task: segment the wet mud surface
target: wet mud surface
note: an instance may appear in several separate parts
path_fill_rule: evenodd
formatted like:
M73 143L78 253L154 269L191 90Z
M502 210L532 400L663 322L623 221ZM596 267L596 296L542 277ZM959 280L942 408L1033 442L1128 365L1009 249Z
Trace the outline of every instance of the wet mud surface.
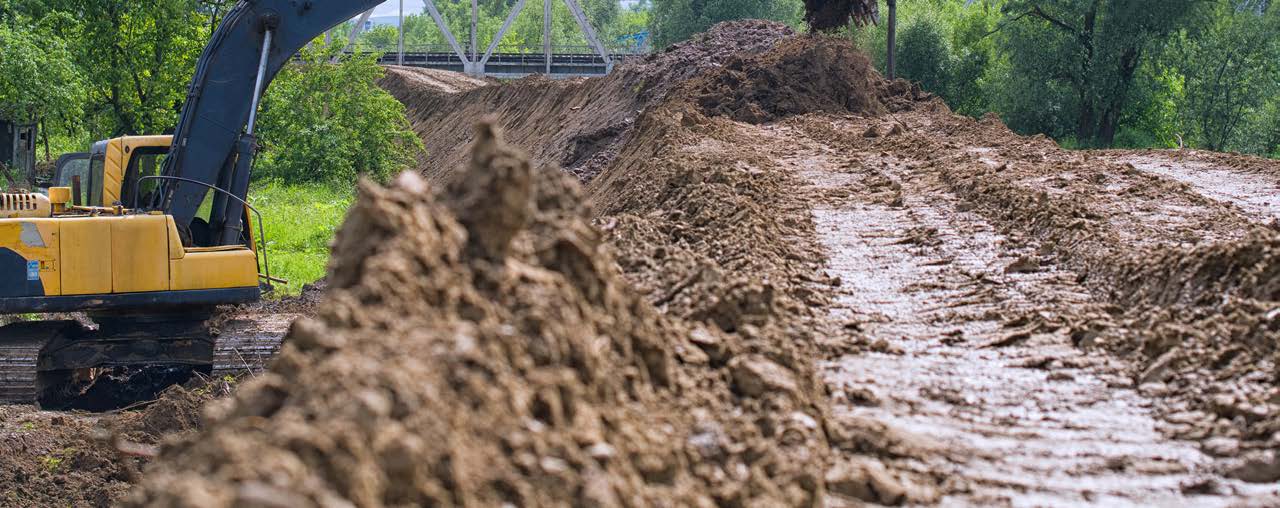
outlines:
M1250 216L1262 222L1271 222L1280 219L1280 179L1275 175L1246 172L1214 161L1157 152L1116 155L1111 160L1129 164L1139 170L1186 183L1208 198L1235 205Z
M1197 443L1167 438L1151 401L1132 388L1122 365L1105 355L1082 355L1067 331L1052 325L1102 309L1087 289L1076 283L1076 273L1037 263L1035 242L1006 236L948 192L932 175L911 171L912 161L873 151L852 152L809 140L797 129L781 126L767 128L760 136L798 147L782 161L811 184L819 197L813 211L816 229L829 255L828 271L843 282L830 317L864 335L861 351L836 357L824 363L823 376L832 388L836 417L872 418L933 441L932 455L891 462L907 475L941 480L934 500L945 506L1229 506L1276 489L1223 479L1215 472L1214 459L1200 451Z

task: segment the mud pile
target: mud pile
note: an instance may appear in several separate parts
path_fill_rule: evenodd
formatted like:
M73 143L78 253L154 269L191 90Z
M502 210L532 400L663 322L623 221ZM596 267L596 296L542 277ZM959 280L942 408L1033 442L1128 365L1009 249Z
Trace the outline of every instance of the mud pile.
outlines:
M209 400L226 393L225 383L193 382L186 386L175 386L163 393L159 399L140 410L87 418L83 415L41 411L21 406L0 406L0 448L6 451L0 458L0 507L56 506L109 506L126 495L147 461L146 453L167 436L178 436L200 428L200 407Z
M706 114L726 116L747 123L762 123L800 114L857 114L876 117L886 111L876 94L882 79L867 59L849 40L821 37L797 37L788 39L771 50L760 54L739 54L728 59L723 67L697 80L689 91Z
M410 122L425 144L428 156L422 160L420 170L431 182L437 182L465 162L467 147L475 140L467 126L476 119L491 115L515 146L525 147L537 164L557 164L587 182L605 169L623 146L628 144L635 124L644 113L689 80L718 67L734 55L760 54L796 34L783 24L766 21L748 20L717 24L707 32L653 55L625 60L607 77L594 79L554 80L535 76L511 82L471 88L436 76L436 72L392 67L380 84L406 105ZM448 82L440 86L430 86L434 82Z
M589 505L812 504L822 493L827 450L824 418L811 383L783 360L731 349L732 338L717 328L671 320L630 292L591 221L577 183L552 167L530 165L525 156L498 141L493 127L480 127L471 165L439 193L417 175L404 174L389 189L367 184L335 242L328 298L313 318L297 322L271 372L243 386L231 400L207 408L208 430L165 450L129 503L135 505L329 504L347 502L359 505Z

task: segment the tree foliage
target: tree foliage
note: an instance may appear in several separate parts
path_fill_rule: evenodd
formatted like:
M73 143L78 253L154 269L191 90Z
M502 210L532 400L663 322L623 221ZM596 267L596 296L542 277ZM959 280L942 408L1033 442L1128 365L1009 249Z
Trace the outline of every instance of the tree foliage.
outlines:
M229 0L156 0L145 2L118 0L0 0L0 108L6 115L57 121L45 129L78 134L71 149L84 150L90 140L130 134L158 134L174 129L196 62L209 37L233 3ZM411 162L422 144L409 129L402 105L375 84L382 71L369 57L347 59L335 65L320 62L336 48L317 48L304 64L287 67L268 89L259 123L259 140L265 148L259 158L259 175L299 181L351 181L358 173L383 178Z
M934 19L922 17L905 26L898 38L898 47L899 63L897 69L902 77L918 82L927 89L938 90L944 95L949 95L953 64L947 40Z
M899 72L945 99L957 112L977 116L995 110L1016 132L1047 134L1070 146L1185 146L1275 154L1280 104L1280 8L1267 0L986 0L917 0L900 2ZM884 24L851 33L880 66L885 62Z
M83 83L64 41L46 30L30 26L16 27L0 24L0 85L0 118L21 122L43 121L47 125L62 125L76 120L80 116L83 105Z
M1164 67L1178 74L1181 79L1180 87L1183 98L1178 109L1181 130L1202 141L1204 146L1213 150L1224 150L1248 122L1250 109L1258 105L1258 99L1276 91L1276 84L1280 79L1280 32L1275 25L1278 15L1269 16L1242 5L1218 5L1219 12L1200 33L1182 33L1171 45L1163 62Z
M560 0L528 0L499 44L502 52L540 51L542 44L544 1L552 2L552 43L556 46L579 46L585 52L588 42L564 1ZM578 0L588 20L605 45L614 45L618 37L639 31L635 21L635 11L624 12L616 0ZM513 8L515 1L500 0L480 2L477 23L477 54L483 54ZM407 14L404 22L406 47L410 49L432 46L437 50L444 50L447 40L429 15L424 12ZM446 25L466 52L470 53L471 6L469 1L437 2L437 7ZM356 49L367 51L392 51L398 46L398 33L394 26L382 25L360 33ZM349 23L333 34L344 38L351 28Z
M1036 80L1055 84L1052 99L1075 119L1074 135L1079 141L1099 146L1110 146L1114 140L1140 68L1148 57L1166 38L1199 18L1202 0L1012 0L1003 7L1003 37L1012 72ZM1014 104L1019 107L1035 106L1023 102Z
M70 0L63 3L68 12L93 12L94 16L84 16L65 29L75 57L87 80L91 119L93 130L110 136L132 134L158 134L172 128L198 57L210 33L206 18L200 13L194 0L156 0L145 2L122 0Z
M304 49L302 63L290 65L277 76L265 96L258 131L264 147L259 156L256 173L258 177L293 182L351 182L360 174L383 180L403 169L422 151L421 141L411 129L406 119L404 105L375 84L384 72L371 55L344 56L337 65L329 63L333 51Z

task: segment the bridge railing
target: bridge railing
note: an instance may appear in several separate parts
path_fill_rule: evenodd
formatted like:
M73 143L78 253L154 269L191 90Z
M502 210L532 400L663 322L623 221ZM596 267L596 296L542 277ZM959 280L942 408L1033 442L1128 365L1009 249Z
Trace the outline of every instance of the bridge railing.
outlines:
M441 53L453 53L453 48L448 44L406 44L404 50L406 54ZM543 46L517 45L499 45L494 54L527 55L542 55L544 51ZM558 55L577 55L596 54L595 48L587 45L553 45L552 53ZM366 53L398 54L398 48L395 44L387 45L377 45L357 43L354 47L355 52ZM626 46L607 46L610 55L629 55L638 54L634 47ZM474 51L478 55L482 55L487 51L487 46L481 46ZM464 53L470 55L472 51L468 44L462 43Z

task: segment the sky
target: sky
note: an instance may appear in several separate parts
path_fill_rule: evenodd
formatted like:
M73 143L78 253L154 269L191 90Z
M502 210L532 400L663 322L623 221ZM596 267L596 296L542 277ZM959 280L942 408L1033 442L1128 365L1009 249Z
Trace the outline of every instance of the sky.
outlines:
M399 9L399 0L389 0L375 8L373 16L393 16L398 15ZM424 4L422 0L404 0L404 7L406 15L420 13L424 11Z

